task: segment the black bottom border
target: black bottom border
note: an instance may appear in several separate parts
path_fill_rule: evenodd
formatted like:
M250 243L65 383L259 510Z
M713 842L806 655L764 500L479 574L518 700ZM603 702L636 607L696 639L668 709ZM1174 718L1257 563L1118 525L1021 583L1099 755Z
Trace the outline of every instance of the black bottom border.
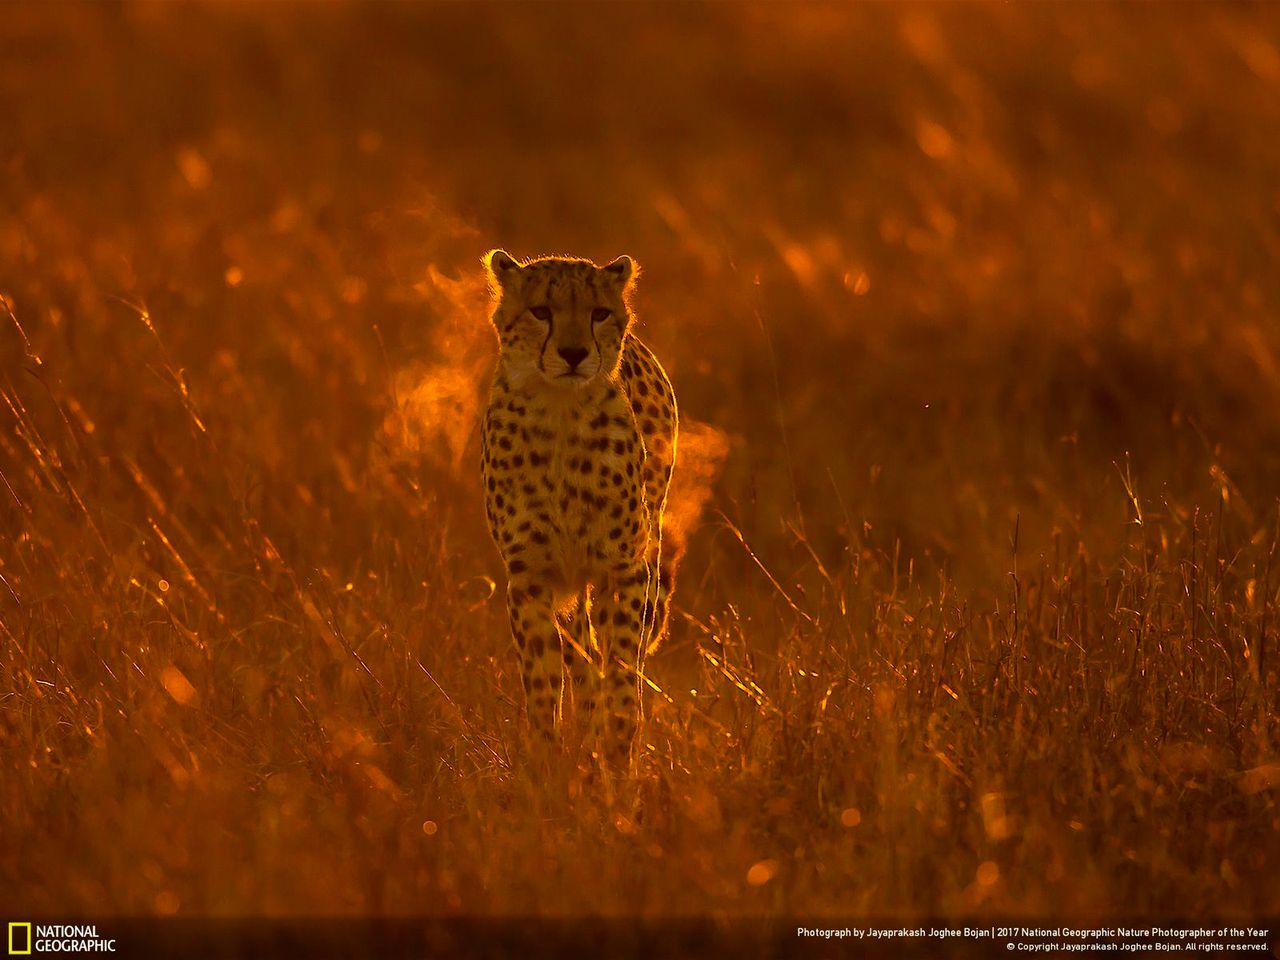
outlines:
M285 919L175 918L23 919L17 941L20 946L27 922L32 923L32 957L191 958L345 960L349 958L518 958L565 957L634 958L732 957L738 960L759 958L1115 956L1119 955L1194 956L1218 955L1275 960L1280 957L1280 919L1160 919L1085 921L1007 919L846 921L830 918L692 918L670 919L427 917L423 918L297 918ZM65 928L41 940L40 927ZM1248 935L1249 928L1267 931L1264 936ZM1195 931L1194 937L1161 931Z

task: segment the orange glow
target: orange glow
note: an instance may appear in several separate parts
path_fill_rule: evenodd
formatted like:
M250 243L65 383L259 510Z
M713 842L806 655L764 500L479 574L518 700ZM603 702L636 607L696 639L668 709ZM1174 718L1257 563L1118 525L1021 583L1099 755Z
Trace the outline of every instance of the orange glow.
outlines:
M728 438L723 432L708 424L700 422L687 415L681 415L677 445L677 457L678 469L674 472L664 516L664 529L670 536L677 555L682 553L689 533L712 495L715 481L729 453L730 446Z
M197 692L183 673L175 667L165 667L161 674L161 682L168 693L177 703L186 706L192 705L197 700Z

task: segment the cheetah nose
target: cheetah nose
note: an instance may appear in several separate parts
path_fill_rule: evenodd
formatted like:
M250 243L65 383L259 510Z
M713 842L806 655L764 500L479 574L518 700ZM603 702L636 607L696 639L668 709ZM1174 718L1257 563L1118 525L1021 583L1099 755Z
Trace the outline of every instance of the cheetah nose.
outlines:
M561 347L558 351L559 355L565 360L569 367L570 371L574 370L582 360L586 358L588 351L586 348L578 347Z

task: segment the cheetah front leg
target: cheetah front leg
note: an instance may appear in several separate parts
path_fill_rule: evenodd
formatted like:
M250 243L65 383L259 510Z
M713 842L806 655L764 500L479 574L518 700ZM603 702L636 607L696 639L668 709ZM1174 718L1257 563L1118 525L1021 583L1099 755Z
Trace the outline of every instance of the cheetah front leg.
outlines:
M522 662L522 678L526 699L526 706L532 732L547 741L554 741L559 720L559 707L562 684L561 643L550 589L527 574L511 572L508 587L508 607L513 638Z
M585 589L571 609L560 613L560 625L564 635L563 646L564 673L567 680L562 710L568 711L569 692L571 689L574 709L579 726L585 720L594 717L600 690L600 671L597 660L597 652L591 629L589 592Z
M603 667L603 694L605 710L600 712L595 726L612 761L624 761L628 757L638 724L640 696L640 672L642 664L644 607L650 579L650 570L643 561L636 561L610 575L604 587L593 599L592 618Z

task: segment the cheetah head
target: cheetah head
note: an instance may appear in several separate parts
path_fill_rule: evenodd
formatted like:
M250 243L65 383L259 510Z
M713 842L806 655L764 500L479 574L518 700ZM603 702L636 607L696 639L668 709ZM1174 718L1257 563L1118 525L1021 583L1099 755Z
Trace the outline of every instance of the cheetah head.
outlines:
M492 319L500 340L501 362L510 374L523 380L534 376L558 388L576 389L611 375L616 369L632 318L627 301L639 269L630 257L622 256L602 267L583 259L553 257L539 258L522 264L501 250L493 250L484 258L496 301Z

